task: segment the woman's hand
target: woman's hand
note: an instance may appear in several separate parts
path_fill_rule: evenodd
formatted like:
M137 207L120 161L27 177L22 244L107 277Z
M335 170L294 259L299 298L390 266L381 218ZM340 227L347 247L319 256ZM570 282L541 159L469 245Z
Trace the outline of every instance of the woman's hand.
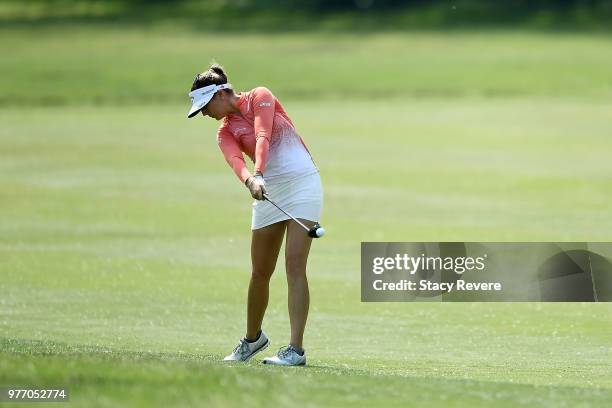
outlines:
M249 188L252 197L258 200L264 200L263 194L268 192L265 187L265 182L263 176L261 172L254 172L256 173L245 181L245 185Z

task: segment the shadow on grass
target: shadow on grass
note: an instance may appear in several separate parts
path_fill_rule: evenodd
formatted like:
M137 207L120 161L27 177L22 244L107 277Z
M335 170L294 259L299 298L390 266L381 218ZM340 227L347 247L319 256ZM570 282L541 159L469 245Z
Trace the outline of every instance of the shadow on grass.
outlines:
M450 402L454 406L487 407L494 406L604 406L612 397L612 390L555 384L540 386L534 384L466 378L459 375L455 377L408 375L373 367L367 369L368 359L362 362L363 368L338 365L308 365L304 367L269 367L258 363L224 365L219 356L209 354L199 354L129 351L89 345L72 345L60 342L0 338L0 357L6 369L0 373L0 380L11 383L55 381L60 380L69 385L77 401L93 403L100 397L118 402L141 400L142 406L168 406L168 401L179 393L184 400L194 402L213 401L208 405L229 406L244 406L248 404L288 405L284 397L290 389L291 405L320 404L344 406L358 402L365 406L387 406L400 403L404 406L443 406Z
M245 363L224 362L221 355L202 353L195 354L191 353L175 352L143 351L116 349L86 344L71 344L63 342L8 338L4 337L0 339L0 355L7 355L42 357L85 357L105 361L166 363L171 362L181 363L193 368L201 369L203 365L212 365L218 368L229 368L250 371L254 369L270 372L289 369L293 374L302 371L311 373L347 376L374 377L380 378L385 377L418 381L425 379L429 381L471 384L471 385L482 384L510 385L516 387L542 388L537 385L512 381L487 380L463 378L433 377L402 373L395 369L387 370L375 367L356 367L341 363L333 364L308 364L304 366L287 367L263 364L261 360L251 360ZM564 385L551 385L544 388L571 390L582 390L586 392L588 388ZM605 395L612 397L612 389L601 389ZM368 361L364 360L363 364L367 365Z
M362 370L352 369L346 367L336 367L332 365L325 365L309 364L299 367L281 367L263 364L261 360L251 360L245 363L233 362L223 362L223 356L210 354L173 352L143 351L117 349L85 344L71 344L63 342L5 338L0 338L0 353L35 357L39 356L50 357L94 357L104 361L115 360L141 362L170 362L185 363L191 365L211 364L220 367L243 368L276 369L317 370L326 372L335 371L346 374L350 372L356 373ZM367 370L362 373L367 375Z

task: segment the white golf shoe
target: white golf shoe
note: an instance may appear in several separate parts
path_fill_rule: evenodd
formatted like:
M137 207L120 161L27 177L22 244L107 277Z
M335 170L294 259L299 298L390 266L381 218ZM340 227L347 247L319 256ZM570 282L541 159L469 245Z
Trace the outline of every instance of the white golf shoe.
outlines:
M245 338L240 339L239 343L234 349L232 353L224 358L224 361L247 361L253 356L259 352L267 348L269 344L269 339L262 330L259 336L256 341L252 342L248 342Z
M289 346L280 348L276 356L264 358L263 363L266 364L280 365L291 366L302 366L306 364L306 359L305 350L301 356L297 351L292 345L287 345Z

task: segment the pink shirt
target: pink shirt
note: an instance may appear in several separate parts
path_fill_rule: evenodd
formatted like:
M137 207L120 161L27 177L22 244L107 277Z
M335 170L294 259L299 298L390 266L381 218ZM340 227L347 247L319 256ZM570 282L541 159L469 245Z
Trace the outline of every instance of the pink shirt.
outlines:
M240 93L237 104L242 114L230 114L225 117L217 132L217 141L225 159L240 180L244 183L251 175L246 166L243 154L245 152L254 164L254 170L263 172L265 183L279 183L319 171L318 170L301 136L297 133L291 120L275 96L266 87L257 87L250 91Z

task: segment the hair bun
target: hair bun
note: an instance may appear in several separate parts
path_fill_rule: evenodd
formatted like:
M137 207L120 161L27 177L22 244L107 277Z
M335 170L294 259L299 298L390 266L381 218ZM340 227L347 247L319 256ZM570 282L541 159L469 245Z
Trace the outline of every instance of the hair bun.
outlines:
M204 72L198 75L192 84L191 91L213 84L219 85L228 83L228 78L224 71L222 66L215 62L213 62L209 68Z
M225 75L225 72L223 72L223 68L221 65L217 64L212 64L208 69L213 72L220 75Z
M225 77L226 77L226 75L221 65L217 64L218 63L213 63L208 70L215 73L220 76Z

